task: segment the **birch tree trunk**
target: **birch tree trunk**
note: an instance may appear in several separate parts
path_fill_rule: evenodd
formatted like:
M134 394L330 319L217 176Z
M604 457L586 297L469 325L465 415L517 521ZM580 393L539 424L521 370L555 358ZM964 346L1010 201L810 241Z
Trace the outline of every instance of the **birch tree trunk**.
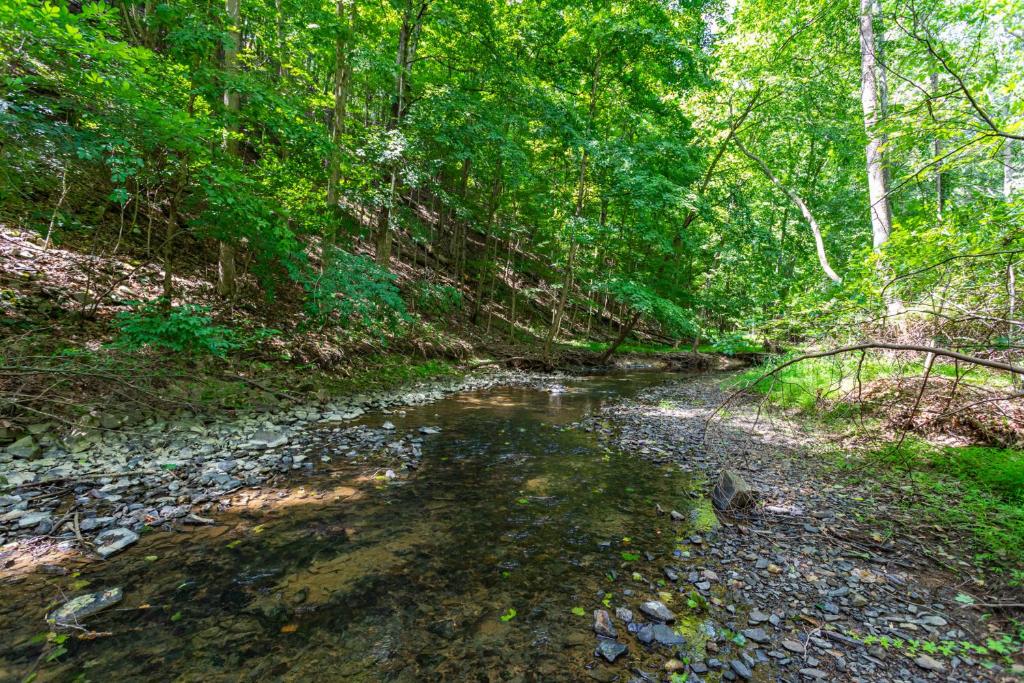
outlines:
M889 169L885 157L886 136L880 129L880 124L884 121L887 98L886 79L883 66L880 61L879 42L876 38L874 26L874 3L870 0L860 0L859 24L862 80L861 97L865 129L867 137L866 158L873 248L877 253L889 239L892 229L892 211L889 196ZM886 311L885 326L895 328L897 336L902 338L906 331L906 311L900 299L889 290L885 300ZM879 261L880 276L886 280L888 269L883 261Z
M237 71L237 54L240 44L240 11L239 0L226 0L225 8L229 23L228 38L224 46L223 71L229 80ZM236 291L235 257L234 248L230 243L222 240L219 244L218 255L218 275L217 290L220 295L226 297L233 297ZM223 101L228 118L224 143L225 151L232 156L238 156L240 151L236 134L238 130L236 118L240 108L239 92L226 87L223 94Z
M879 78L873 16L873 0L860 0L860 13L859 20L862 82L861 97L865 128L868 141L866 147L866 161L870 202L873 245L876 250L886 243L890 237L892 225L891 205L889 200L884 150L885 138L878 130L882 115L882 83Z
M792 202L796 205L808 223L812 232L815 243L816 251L820 265L827 277L838 284L842 282L841 278L831 267L828 261L821 232L818 223L803 200L792 190L782 185L763 160L748 150L742 143L738 137L734 135L733 139L737 147L742 153L755 162L772 183L787 195Z

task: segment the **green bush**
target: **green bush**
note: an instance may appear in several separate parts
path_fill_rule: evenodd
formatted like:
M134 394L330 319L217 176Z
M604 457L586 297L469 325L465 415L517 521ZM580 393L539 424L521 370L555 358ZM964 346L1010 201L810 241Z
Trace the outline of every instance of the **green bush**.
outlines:
M743 333L739 333L720 338L711 345L712 350L730 357L739 353L756 353L764 350L758 345L752 343Z
M197 355L207 354L222 357L238 346L236 334L229 328L213 324L206 307L187 305L167 307L162 299L143 303L133 302L133 311L120 313L115 320L120 333L116 345L131 349L147 347Z
M395 282L397 277L368 258L335 249L331 256L329 267L322 273L308 279L306 283L307 296L305 309L315 323L322 327L333 323L342 327L360 329L376 333L395 330L401 322L408 320L406 308Z
M413 299L417 310L432 315L442 315L452 313L463 308L463 297L461 292L453 286L424 281L416 284L413 288Z

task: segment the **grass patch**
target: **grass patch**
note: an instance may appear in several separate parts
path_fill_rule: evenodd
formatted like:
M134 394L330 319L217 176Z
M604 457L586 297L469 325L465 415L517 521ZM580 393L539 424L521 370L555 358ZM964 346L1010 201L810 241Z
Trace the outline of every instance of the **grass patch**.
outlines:
M867 467L867 473L892 486L912 485L911 493L901 497L901 504L914 519L943 530L951 544L969 546L976 561L997 573L1003 574L1011 585L1024 585L1024 451L984 447L943 447L931 445L919 439L908 438L899 450L892 446L869 453L864 459L845 462L845 466L855 468Z
M855 397L858 389L858 363L860 367L860 384L864 385L875 380L888 378L921 376L924 371L923 361L900 362L873 355L865 356L862 364L858 353L841 356L809 359L787 367L773 377L769 377L753 385L758 378L770 369L770 364L751 368L739 375L731 386L764 395L769 394L772 402L786 408L798 408L805 411L824 410L825 416L846 417L857 408L851 404L836 403L847 394ZM984 368L971 368L965 372L961 365L961 381L968 384L995 388L1009 386L1010 378L1004 373L997 373ZM954 364L935 361L931 375L951 378L955 377L957 370ZM784 358L772 362L778 365Z

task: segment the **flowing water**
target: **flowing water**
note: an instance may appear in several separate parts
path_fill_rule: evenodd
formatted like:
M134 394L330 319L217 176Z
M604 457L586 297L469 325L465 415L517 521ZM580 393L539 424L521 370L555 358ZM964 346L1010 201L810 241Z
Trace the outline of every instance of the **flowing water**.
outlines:
M39 680L320 681L546 681L608 679L611 668L625 679L630 667L657 669L671 653L644 649L617 621L619 637L631 650L613 665L595 659L591 611L606 604L631 608L657 596L659 573L690 529L656 512L655 505L685 512L693 505L692 482L676 469L655 466L631 454L605 450L589 433L564 428L609 400L616 400L670 377L663 373L633 373L570 380L562 394L519 387L463 394L387 417L400 431L436 424L443 432L424 438L421 468L407 479L385 482L366 464L338 457L306 477L296 477L280 495L258 497L219 516L215 527L146 534L135 547L104 562L68 563L68 576L33 574L17 582L0 582L0 680L19 680L35 665ZM85 622L93 634L68 638L51 663L39 653L56 653L31 639L47 631L44 612L69 596L117 586L124 588L123 602ZM378 426L385 417L372 415L367 421Z

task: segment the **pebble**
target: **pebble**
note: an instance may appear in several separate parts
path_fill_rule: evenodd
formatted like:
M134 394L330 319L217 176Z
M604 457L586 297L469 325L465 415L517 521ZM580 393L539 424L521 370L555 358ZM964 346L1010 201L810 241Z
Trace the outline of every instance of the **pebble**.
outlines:
M614 640L602 639L599 642L594 655L602 657L610 663L615 661L618 657L627 652L627 646Z
M613 639L616 638L617 634L609 614L606 610L594 610L593 615L594 618L593 629L597 635Z
M640 604L640 611L651 618L663 622L671 622L675 620L675 614L670 610L661 601L648 601Z

